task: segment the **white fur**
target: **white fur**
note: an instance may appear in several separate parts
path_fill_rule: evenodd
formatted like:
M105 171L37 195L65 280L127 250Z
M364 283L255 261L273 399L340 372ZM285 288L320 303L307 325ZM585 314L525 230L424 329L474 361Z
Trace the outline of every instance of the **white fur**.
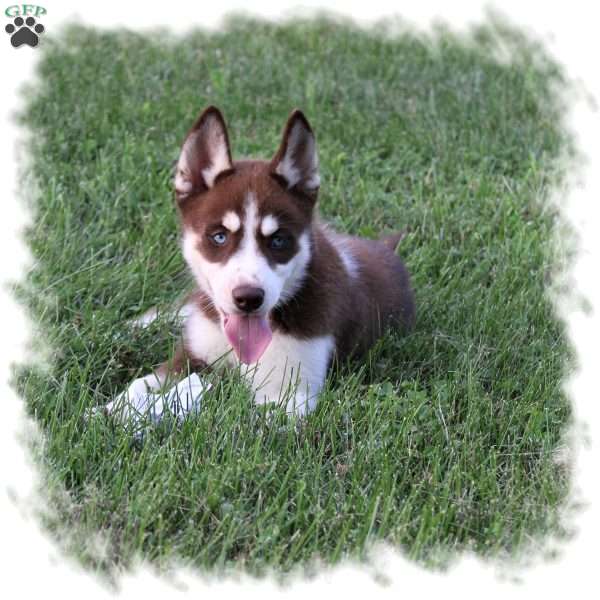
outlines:
M289 136L285 154L282 159L278 164L275 170L278 174L285 178L290 188L302 181L303 186L308 189L315 189L319 187L320 183L320 178L318 170L318 158L315 141L313 135L305 129L301 122L296 122L291 129ZM295 161L294 157L297 153L298 146L301 142L305 142L304 156ZM304 172L300 169L302 164Z
M235 233L239 230L241 226L241 222L239 217L236 213L232 211L228 211L224 216L222 222L223 226L231 232Z
M215 144L212 149L211 154L211 164L206 168L202 170L202 175L205 182L208 187L212 187L216 176L223 171L231 168L231 164L229 160L228 152L224 136L225 135L221 134L215 138Z
M207 318L200 309L194 306L184 326L184 335L187 346L192 354L197 358L202 360L209 365L217 366L221 363L232 366L237 363L236 358L220 325Z
M345 237L336 233L329 229L325 229L325 231L327 238L336 250L341 260L348 275L353 278L357 277L359 273L359 266L358 262L354 256L350 247Z
M344 268L350 277L354 278L358 277L358 262L352 253L352 251L349 247L344 238L337 236L334 246L339 256L344 264Z
M343 263L346 271L350 277L355 278L358 276L358 266L357 262L349 250L345 248L338 248L338 252Z
M289 188L293 187L301 178L301 175L299 169L297 169L292 161L291 157L286 155L276 168L276 172L284 177L288 183Z
M129 322L132 326L137 327L144 329L148 327L152 323L159 317L159 311L156 306L151 308L138 317L131 320Z
M191 314L194 309L193 301L185 304L178 310L176 315L178 319L185 323Z
M136 379L131 383L125 391L117 395L114 400L107 404L103 409L109 413L117 413L124 419L134 416L135 406L139 405L148 392L159 390L165 384L165 378L163 374L155 372Z
M330 335L304 340L277 332L275 332L272 340L264 354L256 365L243 365L243 372L255 393L255 400L257 404L286 402L286 413L302 415L313 410L316 405L317 397L324 384L328 367L335 345L334 337Z
M186 194L191 192L193 186L190 177L179 163L177 167L176 174L174 184L177 193L182 194Z
M199 136L204 136L203 142L208 150L209 164L201 171L202 177L207 187L212 187L218 174L232 167L225 133L220 124L213 118L209 118L202 128L191 133L185 141L177 164L175 180L174 184L177 192L181 194L186 194L192 191L193 186L191 173L198 166L193 164L196 154L194 147L198 142Z
M272 215L266 215L262 220L260 229L262 235L266 237L270 236L276 232L279 228L279 224L277 218Z
M293 297L295 293L299 290L306 276L306 272L312 255L310 237L308 232L305 232L299 236L298 241L299 250L295 257L287 263L275 266L276 272L280 278L284 279L285 282L281 291L279 300L277 304L281 304Z
M212 297L212 288L209 277L212 270L209 262L205 260L197 249L198 237L196 233L191 229L184 229L182 237L182 253L196 280L200 288Z
M301 178L301 173L292 158L292 151L300 132L298 124L292 128L289 138L286 152L282 159L278 164L275 170L278 174L284 177L288 183L288 187L293 187Z
M191 174L193 166L191 163L191 155L193 155L193 146L197 140L197 134L191 134L185 141L177 164L175 180L174 184L177 192L183 194L191 192L193 187Z
M150 420L157 425L165 415L174 415L181 422L186 416L199 412L203 395L213 387L211 383L203 379L198 374L194 373L164 392L157 394L142 389L142 385L134 392L129 391L121 394L103 408L97 407L87 414L91 416L102 411L110 413L120 419L125 427L131 425L135 426L134 437L142 438L144 431L143 426L146 420ZM146 378L142 378L136 382L142 382Z

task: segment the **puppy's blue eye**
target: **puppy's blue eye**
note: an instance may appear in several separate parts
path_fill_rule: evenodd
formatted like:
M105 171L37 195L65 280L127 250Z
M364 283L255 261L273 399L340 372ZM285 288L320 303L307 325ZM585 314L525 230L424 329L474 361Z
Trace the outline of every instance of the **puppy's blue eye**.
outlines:
M217 232L211 236L211 240L217 245L219 246L223 246L227 240L227 234L224 232Z
M283 235L275 234L270 238L269 243L269 247L274 250L281 250L287 247L289 242L288 238L284 237Z

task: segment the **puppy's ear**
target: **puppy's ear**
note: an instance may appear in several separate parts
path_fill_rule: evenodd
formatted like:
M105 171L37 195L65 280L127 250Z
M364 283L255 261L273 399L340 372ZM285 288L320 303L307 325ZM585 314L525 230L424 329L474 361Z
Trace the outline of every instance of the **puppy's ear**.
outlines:
M183 200L191 196L205 191L213 186L217 176L224 171L230 170L233 166L226 126L221 112L215 106L209 106L200 116L185 139L177 164L174 184L177 200Z
M281 144L271 163L272 173L278 178L282 179L288 189L293 189L299 191L311 199L316 201L320 180L318 165L318 158L315 138L307 119L301 111L296 109L291 114L285 126Z

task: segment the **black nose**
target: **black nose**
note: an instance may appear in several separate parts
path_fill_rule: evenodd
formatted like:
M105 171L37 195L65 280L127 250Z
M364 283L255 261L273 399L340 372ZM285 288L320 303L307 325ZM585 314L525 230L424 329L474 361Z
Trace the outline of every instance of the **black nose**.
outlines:
M244 285L233 289L232 293L235 304L241 311L250 312L257 310L262 305L264 298L264 290L260 288Z

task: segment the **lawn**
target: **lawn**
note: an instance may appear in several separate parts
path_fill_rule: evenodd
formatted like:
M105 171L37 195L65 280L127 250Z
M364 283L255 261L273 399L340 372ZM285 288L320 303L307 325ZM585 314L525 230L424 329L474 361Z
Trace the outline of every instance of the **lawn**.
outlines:
M176 561L204 569L287 572L295 567L366 557L373 542L385 540L425 566L440 568L465 549L487 557L521 556L563 530L559 516L571 483L569 471L555 459L572 412L560 384L572 360L563 325L556 319L547 292L560 257L555 249L559 215L548 199L567 165L557 159L571 144L562 127L562 106L556 89L566 85L564 73L518 31L494 20L462 36L441 27L429 35L404 28L366 30L325 19L276 25L235 18L220 33L193 32L184 37L71 27L40 45L39 79L29 91L20 119L32 133L30 177L35 179L34 218L26 237L36 262L16 290L40 328L39 338L52 349L50 364L19 365L14 379L28 410L45 436L33 449L45 476L47 509L40 518L66 551L92 569L114 578L142 555L163 571ZM140 444L107 417L84 421L86 409L107 402L130 381L168 357L179 336L177 325L166 317L145 330L134 330L125 322L155 305L165 307L193 285L182 260L170 172L184 134L200 111L210 103L220 107L228 121L234 156L271 156L277 148L283 123L292 108L301 107L316 131L321 167L320 214L338 229L372 238L385 229L407 229L398 251L412 274L419 316L413 333L386 335L365 361L336 366L316 410L303 424L289 423L282 414L269 421L255 408L237 374L211 376L214 386L199 415L177 428L168 423L148 433Z

